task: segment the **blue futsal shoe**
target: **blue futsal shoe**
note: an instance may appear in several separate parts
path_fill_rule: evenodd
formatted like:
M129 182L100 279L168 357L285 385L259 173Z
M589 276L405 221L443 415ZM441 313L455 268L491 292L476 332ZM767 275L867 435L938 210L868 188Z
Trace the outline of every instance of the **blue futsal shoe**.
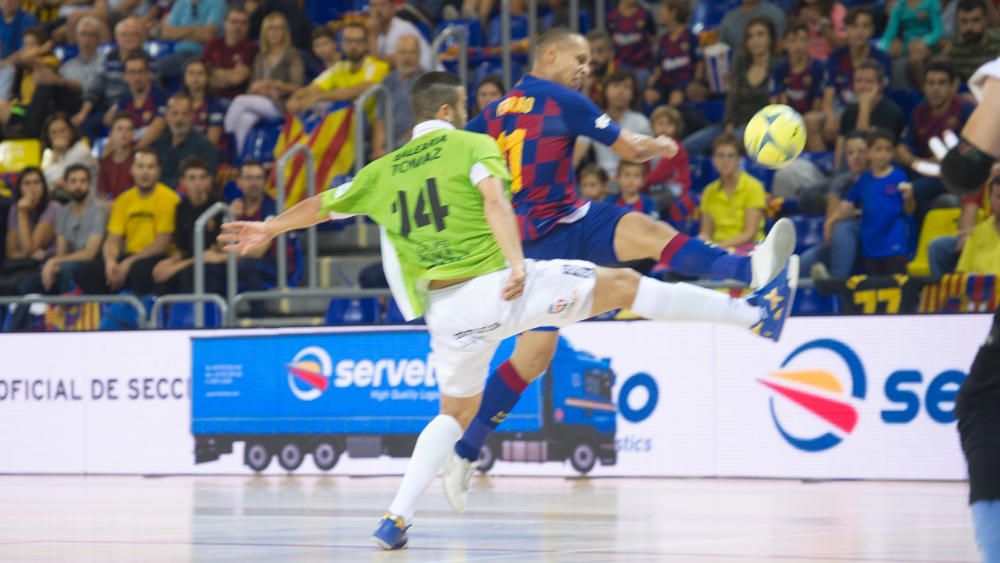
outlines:
M372 535L372 541L384 550L399 550L406 547L408 540L406 532L409 527L405 522L403 518L387 512L381 519L377 528Z
M795 296L799 274L799 259L798 255L791 255L785 266L774 279L749 296L747 300L750 304L760 307L764 316L759 322L751 327L751 331L763 337L778 342L786 320L791 313Z

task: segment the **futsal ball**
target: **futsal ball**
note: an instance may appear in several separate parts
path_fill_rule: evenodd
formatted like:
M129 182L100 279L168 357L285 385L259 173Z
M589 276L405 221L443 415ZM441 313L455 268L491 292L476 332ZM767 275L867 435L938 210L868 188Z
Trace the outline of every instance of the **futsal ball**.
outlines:
M749 156L762 165L774 169L781 168L792 162L803 150L806 139L806 130L804 122L800 114L789 106L780 104L773 104L765 107L756 113L744 129L744 144Z

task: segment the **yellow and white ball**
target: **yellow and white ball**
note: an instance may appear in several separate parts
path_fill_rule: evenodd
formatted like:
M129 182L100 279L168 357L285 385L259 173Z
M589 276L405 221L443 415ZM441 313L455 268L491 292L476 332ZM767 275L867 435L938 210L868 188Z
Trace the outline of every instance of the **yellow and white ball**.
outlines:
M764 166L775 169L784 167L797 158L804 148L806 140L806 127L800 114L789 106L780 104L773 104L765 107L756 113L746 126L744 133L744 144L748 155L757 162Z

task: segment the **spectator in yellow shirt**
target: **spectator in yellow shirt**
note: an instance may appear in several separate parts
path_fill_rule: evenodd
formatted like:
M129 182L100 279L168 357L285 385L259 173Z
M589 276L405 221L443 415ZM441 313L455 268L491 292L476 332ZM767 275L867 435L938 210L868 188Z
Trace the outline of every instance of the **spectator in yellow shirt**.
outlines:
M993 181L990 185L990 208L994 212L989 218L981 222L973 229L972 233L965 243L956 268L957 272L976 274L1000 275L1000 216L996 213L1000 205L1000 182Z
M729 249L750 245L763 239L766 203L764 187L757 179L740 169L743 148L741 141L728 133L717 137L713 143L712 162L720 177L706 187L702 195L699 238Z
M80 289L86 294L104 294L126 289L140 295L151 293L153 285L153 270L157 262L164 258L169 248L174 230L176 208L181 198L173 190L159 182L160 166L156 152L147 148L136 152L132 168L135 186L121 194L113 203L101 256L96 260L86 263L77 270L75 280Z
M389 65L385 62L368 55L368 30L360 24L350 24L343 29L341 49L345 59L336 63L321 74L310 84L296 91L288 101L287 106L288 111L294 113L304 112L319 104L328 104L333 102L354 100L372 86L381 82L389 72ZM375 99L371 99L365 108L370 122L374 116Z

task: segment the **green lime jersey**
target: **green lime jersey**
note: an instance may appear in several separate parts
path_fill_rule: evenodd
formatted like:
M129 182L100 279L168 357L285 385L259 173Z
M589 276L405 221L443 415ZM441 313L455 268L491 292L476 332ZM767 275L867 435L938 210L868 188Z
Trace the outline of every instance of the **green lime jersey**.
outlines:
M489 136L455 129L445 122L429 121L417 127L414 138L401 148L367 165L348 183L326 192L322 198L324 213L333 212L368 215L380 226L383 267L392 292L404 316L409 320L422 315L425 309L427 284L432 280L448 280L475 277L503 269L507 264L484 215L484 200L474 182L486 177L500 178L509 189L510 173L495 140Z

